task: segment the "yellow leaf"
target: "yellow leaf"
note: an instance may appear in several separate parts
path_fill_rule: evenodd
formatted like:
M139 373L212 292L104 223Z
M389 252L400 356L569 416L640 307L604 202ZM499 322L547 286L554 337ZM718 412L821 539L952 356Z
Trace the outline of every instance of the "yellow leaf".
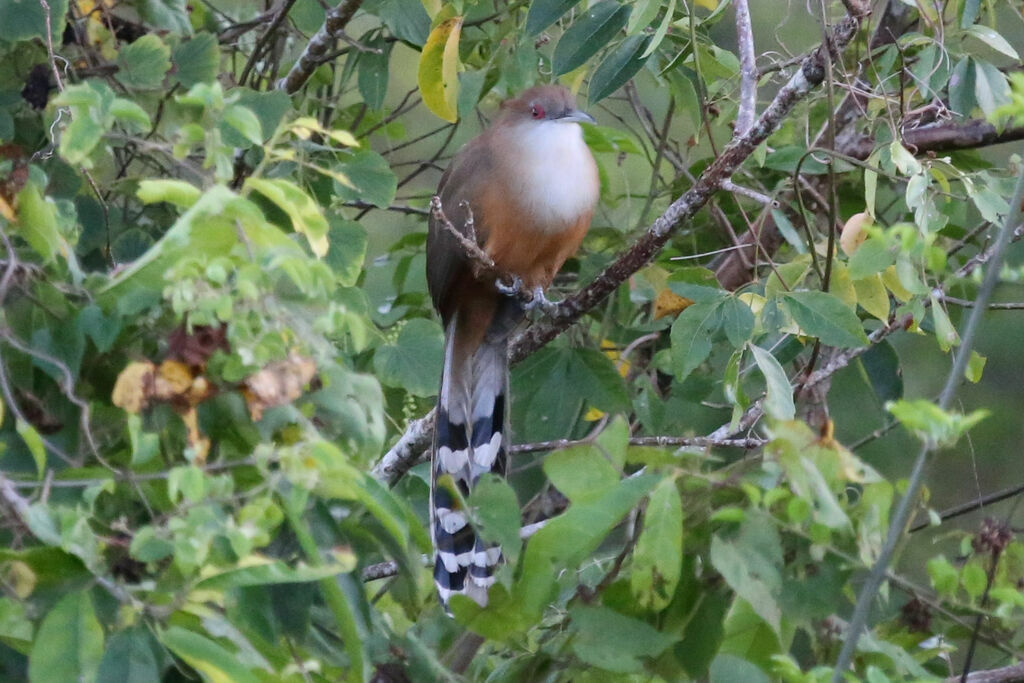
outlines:
M590 422L594 422L601 419L605 414L604 412L596 408L590 408L585 414L583 418L586 421Z
M881 275L882 282L895 298L902 302L905 302L911 299L913 295L905 288L901 282L895 266L889 266Z
M290 402L302 395L306 387L316 374L316 364L310 359L293 353L288 359L272 363L245 380L245 389L244 393L253 421L259 421L265 409Z
M149 398L152 394L154 380L155 366L150 362L130 362L118 376L112 394L112 402L117 406L130 413L139 413L147 406Z
M718 4L718 0L695 0L695 4L698 6L703 7L711 11L717 10Z
M8 221L12 223L17 223L17 216L14 210L2 195L0 195L0 215Z
M888 321L890 306L889 296L880 275L876 274L869 277L854 281L853 285L856 292L857 302L861 307L871 315L884 322Z
M457 16L442 21L431 32L421 54L418 69L418 85L422 99L429 110L443 120L454 123L458 119L457 104L459 87L458 78L458 49L463 17Z
M193 377L188 366L178 361L164 360L159 367L154 382L153 397L162 400L172 400L181 398L192 387Z
M676 315L695 302L692 300L674 293L671 289L665 288L660 291L657 296L654 303L654 318L659 319L668 316Z
M199 466L205 465L210 446L210 439L203 437L198 424L198 414L195 407L189 407L185 412L181 413L181 418L187 430L187 438L188 446L192 449L194 454L193 463Z

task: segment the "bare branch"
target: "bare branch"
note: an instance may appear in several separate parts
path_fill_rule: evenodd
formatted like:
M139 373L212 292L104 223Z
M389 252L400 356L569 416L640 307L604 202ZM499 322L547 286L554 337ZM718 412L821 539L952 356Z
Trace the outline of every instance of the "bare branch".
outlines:
M376 463L371 471L371 475L378 480L390 486L394 485L412 466L418 462L420 457L429 446L432 439L435 416L435 410L433 409L422 418L411 421L399 441Z
M345 28L362 4L362 0L342 0L339 5L328 11L323 24L308 44L287 75L276 83L277 89L293 94L299 90L322 62L322 58L333 46L335 40L343 35Z
M747 0L734 0L740 68L740 98L739 107L735 124L735 134L744 136L753 124L755 116L758 76L754 53L754 44L750 14Z
M946 683L959 683L964 680L968 683L1024 683L1024 663L1023 663L996 669L972 672L964 678L957 676L950 677L946 679Z
M779 206L779 202L771 197L755 190L736 184L731 179L727 179L722 182L721 186L722 190L743 196L754 200L763 205L769 206L774 208Z

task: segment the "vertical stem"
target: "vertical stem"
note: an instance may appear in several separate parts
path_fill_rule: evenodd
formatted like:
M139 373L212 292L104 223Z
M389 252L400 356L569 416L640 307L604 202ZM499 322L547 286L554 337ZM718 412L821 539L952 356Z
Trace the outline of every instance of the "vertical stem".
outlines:
M916 458L905 493L890 523L886 540L879 557L861 589L832 678L832 683L840 683L854 656L859 638L866 625L871 605L884 578L896 546L903 535L923 481L923 475L933 450L933 445L925 444ZM970 356L977 330L999 278L1006 250L1021 219L1021 202L1024 197L1024 171L1018 177L1010 208L992 251L985 277L961 336L961 344L938 401L938 406L945 411L951 402L957 387L962 381Z

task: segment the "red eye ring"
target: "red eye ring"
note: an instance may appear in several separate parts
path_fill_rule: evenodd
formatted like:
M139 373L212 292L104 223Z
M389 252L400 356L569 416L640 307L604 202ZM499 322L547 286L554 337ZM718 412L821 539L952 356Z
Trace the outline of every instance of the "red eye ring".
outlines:
M545 115L545 111L543 107L535 104L531 106L531 114L532 118L537 119L542 119Z

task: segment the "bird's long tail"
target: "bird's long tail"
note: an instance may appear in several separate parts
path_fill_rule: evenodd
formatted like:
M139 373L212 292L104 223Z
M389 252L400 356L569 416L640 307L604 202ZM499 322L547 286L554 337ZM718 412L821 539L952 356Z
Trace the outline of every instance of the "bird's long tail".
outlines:
M434 435L431 490L431 530L435 548L434 579L442 604L447 608L451 594L464 593L482 606L487 605L488 588L494 581L493 573L500 558L500 548L477 537L463 504L481 475L490 472L505 475L507 434L505 427L508 378L507 353L507 334L489 335L471 352L463 353L458 338L458 316L453 316L446 329L445 358Z

